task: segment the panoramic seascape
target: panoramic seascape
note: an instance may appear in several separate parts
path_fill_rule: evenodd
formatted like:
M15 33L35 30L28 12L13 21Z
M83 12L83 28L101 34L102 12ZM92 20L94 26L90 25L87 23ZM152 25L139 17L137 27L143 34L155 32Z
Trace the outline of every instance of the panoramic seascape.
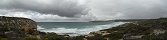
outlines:
M0 40L167 40L167 0L0 0Z

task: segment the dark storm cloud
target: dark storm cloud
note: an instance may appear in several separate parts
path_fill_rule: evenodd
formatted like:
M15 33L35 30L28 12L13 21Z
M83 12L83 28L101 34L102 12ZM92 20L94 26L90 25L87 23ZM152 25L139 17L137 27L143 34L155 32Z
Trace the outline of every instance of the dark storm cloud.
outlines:
M33 11L45 14L50 14L62 16L69 17L73 17L77 15L83 15L87 14L88 10L86 9L87 8L82 5L79 5L75 2L64 0L0 0L0 9L17 9L26 10Z

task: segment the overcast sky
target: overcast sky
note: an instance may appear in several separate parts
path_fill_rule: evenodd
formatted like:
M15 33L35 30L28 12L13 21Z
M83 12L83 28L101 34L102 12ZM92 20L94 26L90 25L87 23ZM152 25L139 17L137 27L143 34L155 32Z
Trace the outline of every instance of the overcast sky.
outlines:
M105 20L122 19L130 19L147 18L152 18L167 17L167 0L0 0L0 16L9 16L30 18L36 21L41 22L53 21L56 22L76 22L96 20Z

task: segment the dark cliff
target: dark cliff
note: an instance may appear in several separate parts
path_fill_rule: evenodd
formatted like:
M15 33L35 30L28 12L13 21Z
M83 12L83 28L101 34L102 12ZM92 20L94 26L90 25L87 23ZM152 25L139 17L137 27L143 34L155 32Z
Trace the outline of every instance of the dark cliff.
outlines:
M55 33L49 33L41 32L37 31L37 26L36 22L32 20L27 18L15 17L10 17L0 16L0 40L75 40L67 35L58 35Z
M37 26L36 22L30 19L26 18L22 18L16 17L18 18L14 17L10 17L0 16L0 34L1 38L6 38L9 40L20 40L24 37L26 37L26 35L36 35L37 33ZM6 39L4 39L4 40L5 40Z

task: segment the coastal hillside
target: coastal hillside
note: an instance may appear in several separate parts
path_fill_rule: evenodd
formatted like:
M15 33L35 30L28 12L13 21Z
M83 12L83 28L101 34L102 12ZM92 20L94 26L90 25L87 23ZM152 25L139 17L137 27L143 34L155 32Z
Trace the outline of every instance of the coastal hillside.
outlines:
M167 18L150 19L145 19L132 21L128 20L124 21L125 20L119 20L119 22L126 22L128 23L119 26L107 29L101 30L95 32L91 32L87 35L76 36L62 35L58 35L55 33L49 33L41 32L37 31L37 26L36 22L30 19L26 18L12 17L8 17L0 16L0 40L167 40Z
M167 40L167 18L160 18L158 19L149 19L137 20L133 21L135 20L130 21L132 20L125 20L125 21L130 23L126 23L126 24L115 27L108 29L101 30L96 32L92 32L88 35L86 37L87 40ZM119 19L118 21L120 21Z
M3 40L20 40L24 38L25 37L27 37L31 35L36 35L37 33L37 28L36 30L37 27L36 22L30 19L26 18L20 18L16 17L18 18L14 17L10 17L0 16L0 39Z

